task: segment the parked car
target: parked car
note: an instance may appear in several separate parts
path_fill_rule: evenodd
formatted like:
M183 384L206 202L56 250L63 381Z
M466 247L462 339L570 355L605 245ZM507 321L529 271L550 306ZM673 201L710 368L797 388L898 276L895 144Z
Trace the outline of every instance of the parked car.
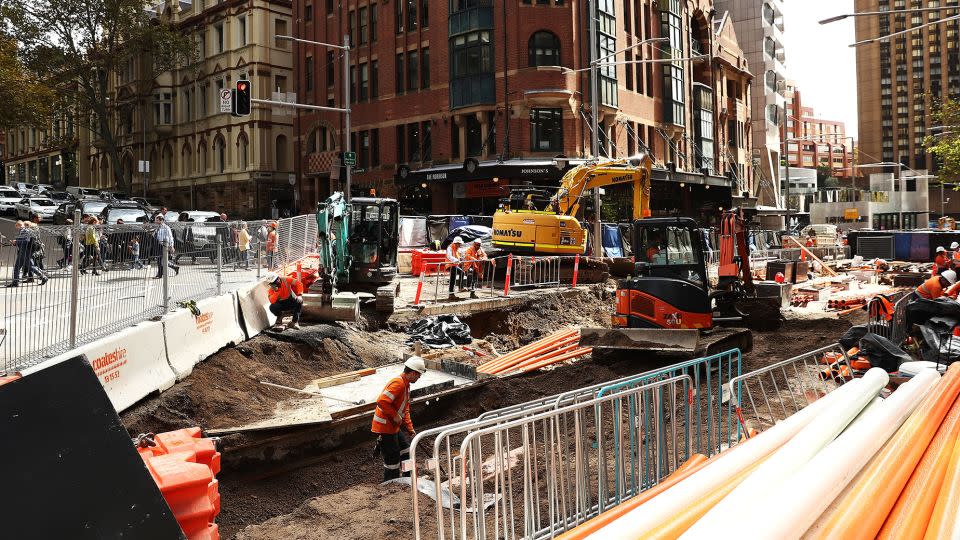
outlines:
M20 202L24 197L17 189L9 186L0 186L0 213L5 214L14 214L16 210L15 211L16 204Z
M98 216L109 203L109 201L94 199L82 199L84 200L75 201L62 204L56 209L53 219L55 224L65 224L67 219L73 219L75 210L79 208L82 216Z
M52 220L57 207L57 203L51 199L44 197L26 197L16 204L15 208L18 219L29 219L36 214L40 215L41 221L46 220Z
M150 199L142 197L133 197L132 200L136 202L142 206L149 214L153 215L166 205L163 202L156 199Z
M210 211L182 211L177 214L177 221L188 221L197 223L201 223L211 221L219 221L219 213ZM186 215L186 219L181 219L185 213ZM168 215L172 214L174 212L169 210Z
M43 195L59 203L67 202L73 200L73 197L68 192L62 191L48 191Z
M189 257L195 261L199 258L208 258L212 264L216 261L216 246L218 227L211 224L219 221L219 213L207 211L187 211L176 213L172 210L167 212L167 219L177 217L172 223L177 223L174 230L175 244L178 254L177 260L181 257ZM205 223L212 223L206 226Z
M12 185L18 190L18 191L25 195L32 192L35 192L36 188L36 184L27 183L21 182L17 182Z
M113 201L128 202L132 202L132 199L130 195L123 192L104 190L99 193L100 198L106 200Z
M106 224L115 224L122 219L125 224L141 223L145 223L149 222L150 217L146 211L136 203L111 203L104 207L99 216L100 222Z
M49 193L55 191L54 185L49 184L37 184L33 191L39 195L48 196Z
M96 189L73 186L67 186L66 191L70 194L76 199L82 199L89 198L100 199L100 191Z

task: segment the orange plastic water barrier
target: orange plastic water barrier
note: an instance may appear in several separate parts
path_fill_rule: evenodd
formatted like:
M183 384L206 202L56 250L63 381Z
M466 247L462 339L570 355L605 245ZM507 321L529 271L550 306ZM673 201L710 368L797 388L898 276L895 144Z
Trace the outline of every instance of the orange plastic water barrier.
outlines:
M613 508L604 512L579 526L558 536L556 540L581 540L611 522L698 471L709 462L708 458L701 454L695 454L662 482Z
M822 528L811 536L815 538L873 539L880 531L886 518L894 507L902 491L960 392L960 363L954 363L930 394L866 467L831 509L821 516Z
M960 434L960 399L956 399L921 460L885 522L878 536L879 539L922 539L934 510L947 471L957 438Z

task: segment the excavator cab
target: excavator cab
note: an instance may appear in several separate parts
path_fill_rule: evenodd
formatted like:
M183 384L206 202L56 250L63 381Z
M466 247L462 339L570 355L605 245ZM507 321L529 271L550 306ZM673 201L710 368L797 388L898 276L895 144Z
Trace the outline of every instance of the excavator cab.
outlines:
M399 206L396 200L381 198L365 198L355 197L349 202L352 212L348 244L353 263L350 269L350 279L351 283L382 284L390 284L397 272L398 218Z
M617 294L617 307L613 322L615 327L630 328L699 329L713 327L711 300L701 231L695 221L689 218L652 218L639 220L634 223L633 242L636 255L636 276L620 282Z

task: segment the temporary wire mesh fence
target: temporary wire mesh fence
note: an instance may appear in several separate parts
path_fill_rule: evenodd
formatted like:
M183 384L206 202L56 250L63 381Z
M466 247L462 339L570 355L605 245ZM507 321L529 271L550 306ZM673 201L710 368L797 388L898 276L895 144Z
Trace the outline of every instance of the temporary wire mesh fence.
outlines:
M437 500L434 510L439 538L542 538L566 530L652 486L671 473L695 452L711 455L739 440L739 427L730 417L730 410L724 405L726 384L740 373L741 355L737 350L698 359L489 412L475 419L419 432L410 446L414 486L431 493ZM415 538L419 538L428 513L414 496ZM426 460L427 472L418 468L417 447L432 440L432 455Z
M169 224L174 242L167 253L166 271L161 271L162 251L155 224L146 224L42 226L21 231L8 221L3 227L14 231L14 237L5 239L0 250L0 280L3 299L3 340L1 349L3 372L17 371L137 323L165 314L179 302L213 297L256 280L263 270L291 271L297 260L315 252L317 227L314 215L277 220L276 234L271 234L271 222L190 223L176 222Z

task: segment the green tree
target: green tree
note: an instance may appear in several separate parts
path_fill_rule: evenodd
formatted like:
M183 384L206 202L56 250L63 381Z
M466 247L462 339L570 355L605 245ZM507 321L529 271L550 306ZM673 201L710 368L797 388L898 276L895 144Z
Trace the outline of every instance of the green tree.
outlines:
M91 138L98 141L109 157L115 188L126 191L131 190L123 177L114 129L115 108L111 106L112 90L109 80L128 59L146 57L151 59L152 72L145 75L151 80L164 71L193 64L196 53L192 38L144 9L146 5L142 0L0 0L0 16L3 29L15 38L27 65L34 68L58 94L58 101L74 109L79 125L91 132Z
M819 190L825 187L829 187L827 181L833 177L833 172L830 166L821 165L817 167L817 186Z
M54 94L48 85L22 61L19 55L16 40L9 36L0 34L0 101L3 105L0 109L0 130L11 130L18 127L29 126L36 127L45 125L51 116Z
M947 100L937 106L931 116L933 126L941 127L926 137L925 142L927 148L942 164L938 173L942 181L960 181L960 102L953 100Z

